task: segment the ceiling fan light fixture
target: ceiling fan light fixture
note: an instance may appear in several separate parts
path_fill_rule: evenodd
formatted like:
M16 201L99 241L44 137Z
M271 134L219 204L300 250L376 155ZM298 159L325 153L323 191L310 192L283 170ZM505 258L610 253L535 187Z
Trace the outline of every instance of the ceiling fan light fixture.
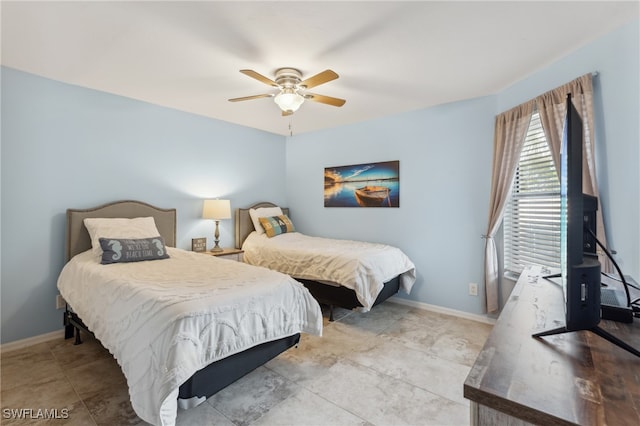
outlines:
M283 89L279 94L275 96L274 101L280 108L283 111L289 111L293 112L297 111L302 104L304 102L305 98L293 89Z
M240 70L240 72L263 83L273 87L277 87L281 91L278 93L268 93L229 99L230 102L244 101L268 97L274 97L274 101L282 111L282 116L289 116L299 109L306 99L316 102L337 107L341 107L347 102L343 99L322 95L307 92L306 90L339 78L337 73L329 69L326 70L303 80L301 72L293 68L281 68L276 70L275 77L275 81L249 69Z

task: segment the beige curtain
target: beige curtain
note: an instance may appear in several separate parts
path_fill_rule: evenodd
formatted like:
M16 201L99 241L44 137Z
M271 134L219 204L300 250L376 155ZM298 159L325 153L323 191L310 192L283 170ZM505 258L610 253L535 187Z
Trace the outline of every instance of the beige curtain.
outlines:
M487 230L485 246L485 284L487 313L497 311L499 307L498 289L499 285L498 258L494 237L501 224L506 202L510 194L512 183L524 142L527 131L535 105L535 101L530 101L497 116L495 122L494 147L490 201L489 222Z
M573 103L583 122L583 192L598 197L598 210L596 218L596 233L600 242L607 248L607 241L604 227L601 204L599 199L595 168L595 150L593 138L594 130L592 74L589 73L538 97L535 100L547 141L550 145L552 155L558 174L560 167L560 153L566 110L566 102L567 94L571 93ZM612 264L604 253L598 250L600 263L604 272L612 272Z

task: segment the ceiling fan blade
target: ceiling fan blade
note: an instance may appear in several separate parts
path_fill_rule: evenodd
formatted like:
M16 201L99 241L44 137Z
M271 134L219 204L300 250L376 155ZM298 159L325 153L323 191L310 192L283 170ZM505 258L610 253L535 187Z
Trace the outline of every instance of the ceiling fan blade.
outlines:
M328 69L305 80L300 83L300 86L304 86L308 89L333 80L339 78L338 74L333 71Z
M282 111L282 116L288 116L293 115L293 111L289 110L285 111Z
M252 70L244 69L246 70L240 70L240 72L246 75L273 87L279 87L276 82Z
M263 98L268 97L272 97L275 95L273 94L259 94L261 95L257 95L242 97L229 99L228 101L233 102L249 100Z
M339 107L343 106L347 100L327 96L309 93L305 93L304 97L309 100L326 104L334 106Z

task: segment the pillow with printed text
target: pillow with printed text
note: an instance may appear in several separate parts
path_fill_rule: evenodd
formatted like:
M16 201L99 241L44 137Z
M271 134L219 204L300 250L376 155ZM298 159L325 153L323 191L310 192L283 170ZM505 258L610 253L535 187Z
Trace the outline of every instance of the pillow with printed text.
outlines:
M161 235L157 228L153 217L138 217L136 218L85 218L83 222L89 234L93 251L96 256L101 256L102 250L99 239L103 238L132 239L149 238Z
M295 232L294 226L288 216L283 214L283 215L274 216L270 217L260 217L259 219L260 223L266 234L270 238L280 234L286 233Z
M160 235L156 237L137 239L99 238L99 240L102 250L101 264L122 263L164 259L169 258L163 239Z

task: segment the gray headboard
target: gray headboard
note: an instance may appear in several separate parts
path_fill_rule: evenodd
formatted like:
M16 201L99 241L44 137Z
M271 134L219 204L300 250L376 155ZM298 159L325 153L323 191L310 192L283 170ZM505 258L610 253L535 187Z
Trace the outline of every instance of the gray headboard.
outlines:
M156 225L167 246L175 247L176 241L176 209L162 209L143 202L130 200L126 200L105 204L94 208L86 209L67 209L67 228L66 255L66 261L68 261L74 256L91 248L91 241L87 230L83 221L86 218L119 218L154 217Z
M240 249L248 235L255 230L253 223L249 214L249 209L256 209L262 207L278 207L277 205L269 202L261 202L246 208L240 208L235 210L235 240L236 248ZM289 208L282 207L283 213L290 217Z

